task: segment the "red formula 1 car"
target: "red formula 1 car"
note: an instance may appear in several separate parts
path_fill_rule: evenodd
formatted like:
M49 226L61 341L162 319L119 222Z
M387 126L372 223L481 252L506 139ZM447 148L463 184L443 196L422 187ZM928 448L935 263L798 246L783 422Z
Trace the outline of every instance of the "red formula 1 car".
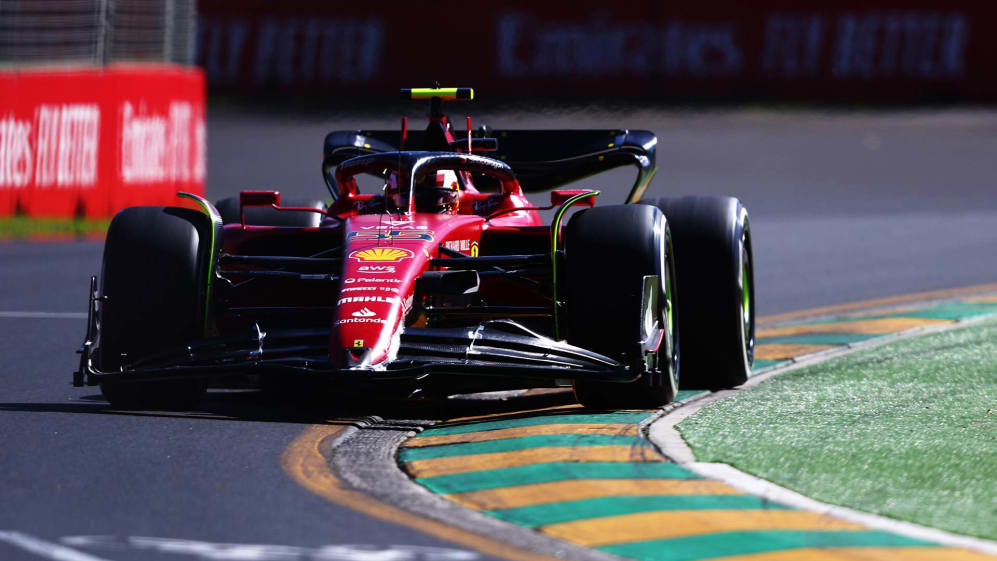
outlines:
M105 397L116 407L189 406L201 398L207 384L253 373L266 382L308 376L405 395L440 395L529 387L573 385L578 399L588 407L656 407L675 398L681 357L682 385L715 389L740 384L750 375L754 336L751 242L747 213L736 199L725 197L663 198L637 205L654 172L656 137L646 130L479 130L458 134L442 111L443 101L473 98L469 88L403 89L403 98L431 100L431 113L426 131L381 131L337 131L325 137L323 173L333 201L284 202L276 191L246 191L216 204L182 193L198 207L132 207L117 213L108 230L99 285L91 278L90 320L75 385L99 385ZM583 208L565 219L569 207L593 207L598 191L553 190L549 207L529 202L523 192L546 190L622 165L635 165L638 176L624 204ZM543 223L537 210L556 209L550 224Z

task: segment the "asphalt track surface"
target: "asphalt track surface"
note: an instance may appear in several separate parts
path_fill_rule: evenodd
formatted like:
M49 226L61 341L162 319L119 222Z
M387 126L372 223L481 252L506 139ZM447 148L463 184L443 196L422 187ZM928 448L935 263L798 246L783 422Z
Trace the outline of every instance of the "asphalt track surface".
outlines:
M94 389L74 389L68 384L85 323L80 318L44 315L85 312L87 276L98 273L101 243L0 243L0 370L4 389L0 409L0 531L16 531L53 543L68 536L108 536L99 544L76 539L74 548L103 560L226 558L217 548L170 543L134 537L198 540L202 542L294 546L302 549L266 550L282 559L355 558L316 553L323 545L360 544L382 549L396 545L458 547L409 528L378 520L326 501L298 486L280 469L281 452L311 423L346 415L391 414L391 404L321 408L269 404L253 393L214 394L200 413L187 415L129 414L109 411ZM658 174L648 194L719 193L738 195L753 214L758 312L763 315L893 295L997 281L996 112L978 111L878 113L676 112L609 113L589 111L476 118L495 127L646 128L659 134ZM287 194L324 197L319 171L322 135L332 128L395 127L397 120L251 114L215 109L209 120L209 197L234 195L240 188L274 187ZM622 200L630 174L621 172L586 180L581 186L603 189L602 204ZM12 545L0 535L0 560L45 558Z

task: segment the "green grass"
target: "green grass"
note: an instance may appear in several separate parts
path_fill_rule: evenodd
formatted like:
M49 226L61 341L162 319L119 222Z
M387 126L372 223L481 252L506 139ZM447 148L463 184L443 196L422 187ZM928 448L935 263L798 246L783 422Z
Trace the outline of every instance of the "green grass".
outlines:
M993 539L997 538L997 320L991 320L952 331L901 341L788 373L703 409L677 426L701 462L723 462L822 501L960 533Z
M0 239L12 239L42 237L81 237L91 235L104 235L109 225L111 219L81 219L59 218L33 218L20 216L0 218Z

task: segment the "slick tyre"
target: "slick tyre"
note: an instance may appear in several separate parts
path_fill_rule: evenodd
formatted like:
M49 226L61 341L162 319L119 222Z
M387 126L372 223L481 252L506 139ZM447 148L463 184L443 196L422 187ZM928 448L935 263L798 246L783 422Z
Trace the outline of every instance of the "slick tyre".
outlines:
M198 336L203 328L203 289L207 281L213 225L206 216L193 210L169 207L132 207L119 212L110 223L104 250L100 292L103 299L100 308L100 340L98 366L103 372L114 372L145 357L176 347ZM201 380L181 380L129 382L119 381L101 383L102 395L115 407L182 409L194 406L204 396L205 386Z
M269 226L317 227L321 224L322 215L318 213L305 211L279 211L269 207L250 207L245 209L246 225ZM238 197L229 197L216 201L215 206L222 218L224 224L241 223L240 208L240 202ZM282 197L281 206L294 207L307 207L325 210L326 206L324 201L290 197Z
M663 197L642 202L662 210L671 226L676 258L679 304L683 312L679 322L679 329L683 336L683 387L687 389L704 389L715 390L734 387L745 382L750 375L754 356L755 324L754 288L751 232L747 210L736 198L722 196Z
M585 407L602 409L623 408L656 408L674 399L678 388L679 345L677 324L678 308L674 304L675 272L669 227L664 216L657 208L637 205L619 205L585 210L574 215L565 230L563 287L565 291L567 342L603 354L629 365L642 375L632 383L615 383L578 379L574 385L576 397ZM658 353L653 357L654 366L648 369L639 345L648 327L655 323L665 330ZM641 308L644 297L644 277L655 274L659 278L658 293L653 308Z

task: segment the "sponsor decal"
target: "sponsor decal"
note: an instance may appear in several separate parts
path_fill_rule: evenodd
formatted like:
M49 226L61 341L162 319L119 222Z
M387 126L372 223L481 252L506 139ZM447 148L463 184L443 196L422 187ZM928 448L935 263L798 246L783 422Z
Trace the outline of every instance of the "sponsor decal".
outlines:
M395 283L399 283L402 281L400 279L392 278L381 278L359 277L348 277L343 280L343 284L352 284L360 282L379 283L385 283L390 284Z
M348 239L354 240L375 241L434 241L433 231L429 230L408 230L393 229L389 230L384 230L360 232L356 231L349 233Z
M376 225L360 226L360 230L427 230L428 227L424 225L418 225L408 224L412 221L389 221L388 223Z
M210 13L198 19L197 63L204 68L208 82L213 85L246 87L254 85L277 84L288 86L314 86L364 83L381 73L386 49L387 23L379 17L309 17L305 18L270 15L258 19L246 18L244 12L238 12L240 17Z
M523 78L535 76L539 77L574 76L601 77L622 72L636 76L660 75L671 77L715 78L736 76L743 70L745 54L740 39L744 34L736 22L704 22L681 20L642 24L610 20L596 13L586 21L543 21L528 12L507 12L497 17L496 26L497 67L500 75Z
M348 257L355 259L360 262L396 262L411 258L415 255L408 249L379 247L353 251Z
M395 266L385 265L372 265L368 266L362 266L358 267L358 272L372 274L376 274L395 273L396 271Z
M398 297L388 296L348 296L340 298L337 305L341 305L345 303L358 303L367 302L390 303L388 304L396 303L400 303L400 299Z
M43 104L36 107L34 120L19 120L8 114L0 120L0 187L26 187L32 183L32 173L35 187L92 187L96 184L100 125L100 110L96 104L71 104L51 105Z
M360 310L352 312L351 316L358 318L367 318L375 316L376 314L368 308L366 306Z
M354 324L369 323L382 324L386 324L387 322L385 319L373 317L362 317L360 318L349 318L336 321L334 325Z
M465 239L466 240L456 240L448 241L444 242L444 246L448 249L456 251L466 252L470 252L472 248L477 246L477 242L473 242Z
M394 287L380 286L363 286L359 287L344 287L339 291L343 293L350 292L377 291L389 292L395 294L399 293L399 289Z
M127 184L173 181L203 180L205 173L205 126L203 120L196 115L191 104L182 100L170 103L167 114L146 113L141 103L138 108L126 101L121 108L120 178Z
M479 251L478 242L469 240L455 240L444 242L444 246L448 249L468 253L472 257L478 257Z
M473 210L475 214L489 214L495 211L502 203L505 197L501 195L494 195L482 200L475 200L473 203Z
M364 345L364 339L354 339L353 343L353 347L358 348L363 347Z

